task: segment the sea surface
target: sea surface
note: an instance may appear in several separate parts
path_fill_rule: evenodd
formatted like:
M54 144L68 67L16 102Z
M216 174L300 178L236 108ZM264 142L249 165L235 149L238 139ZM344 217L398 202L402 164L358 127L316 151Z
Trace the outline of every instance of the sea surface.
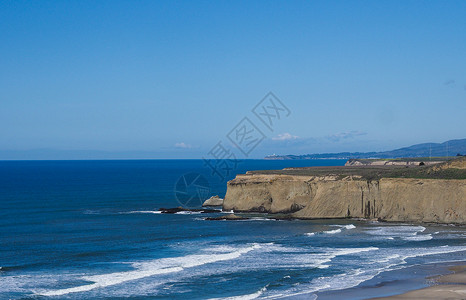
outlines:
M205 221L206 214L194 213L160 214L157 209L163 207L176 207L182 204L197 205L197 199L219 194L222 198L227 190L225 181L248 170L273 169L302 166L343 165L344 160L314 160L290 161L246 160L239 164L223 180L201 160L121 160L117 161L0 161L0 299L87 299L91 298L184 299L362 299L374 296L389 295L401 290L426 285L425 276L436 272L435 263L466 261L466 228L444 225L395 224L349 220L280 221L267 219L258 214L248 221Z

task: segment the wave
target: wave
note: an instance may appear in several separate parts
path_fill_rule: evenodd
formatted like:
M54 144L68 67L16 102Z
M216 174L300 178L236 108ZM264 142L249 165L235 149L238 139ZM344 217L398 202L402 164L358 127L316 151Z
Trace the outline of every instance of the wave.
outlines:
M369 229L365 231L365 233L385 239L391 240L398 239L409 241L425 241L433 239L432 234L419 234L426 230L426 228L422 226L412 226L400 225L398 226L382 226Z
M189 215L196 214L200 214L203 212L197 211L178 211L180 212L176 212L175 214L182 215Z
M221 298L212 298L209 300L250 300L255 299L259 297L265 292L267 291L267 289L268 285L256 292L251 294L242 295L238 296L227 297Z
M347 248L335 249L326 254L326 262L330 262L333 259L339 256L352 255L364 252L375 251L379 250L379 248L375 247L367 247L363 248Z
M261 272L265 270L284 272L292 275L285 270L307 270L314 268L312 272L328 277L310 278L305 282L299 280L299 275L285 282L269 282L265 289L257 286L247 294L223 299L283 298L306 294L306 298L313 297L312 293L328 290L335 290L351 288L373 278L382 272L400 269L425 261L433 262L450 257L455 257L459 255L442 255L448 253L466 251L466 246L416 247L391 247L333 248L333 242L328 246L295 243L290 244L286 241L271 243L256 243L236 245L234 240L230 243L206 241L200 245L196 242L179 246L183 249L191 249L195 246L200 251L193 254L177 257L135 262L131 263L132 270L96 275L74 274L65 280L62 273L55 282L63 282L75 282L76 287L58 289L54 283L41 284L42 288L47 286L51 288L34 291L36 295L51 296L61 296L72 293L84 292L121 284L120 286L94 291L84 295L91 297L96 293L106 293L110 291L114 297L119 293L122 297L134 294L134 290L129 292L125 282L149 278L129 284L139 287L144 294L153 294L168 288L168 284L187 280L195 274L206 278L212 276L229 277L223 274L242 274L242 272ZM399 233L408 238L424 238L431 233L417 234L428 230L421 226L408 226L398 229L383 225L369 230L373 233L378 230L387 234ZM331 225L339 228L333 229L343 231L357 228L352 224L346 225ZM439 255L428 259L416 258L429 255ZM220 261L228 261L221 264L212 264ZM354 238L342 234L342 238ZM328 267L330 271L318 271ZM177 290L170 290L169 294L172 295ZM88 281L77 283L77 279ZM276 288L276 284L280 284L281 288ZM365 227L361 232L367 232Z
M391 250L397 251L401 250L403 253L389 254L386 258L382 259L377 258L376 263L384 262L389 264L376 268L371 268L364 270L360 270L361 272L359 277L353 278L353 282L360 282L353 286L359 285L362 282L369 280L373 278L379 274L386 271L391 271L412 266L406 264L406 259L434 255L439 255L458 252L466 251L466 247L462 246L450 246L446 245L429 249L423 248L395 249L397 248Z
M278 221L280 220L267 218L261 217L253 217L251 218L246 219L242 220L238 220L241 221Z
M381 272L361 276L363 273L360 268L349 272L332 276L322 277L317 278L306 284L299 284L292 288L291 288L284 292L272 293L261 298L268 299L290 298L302 295L306 295L305 299L315 300L319 297L313 293L328 290L340 290L354 287L364 282L373 278ZM236 299L242 299L241 297ZM248 299L254 299L253 297Z
M82 214L91 215L97 215L102 213L100 211L92 210L86 210L82 212L84 213Z
M313 256L313 260L311 265L307 265L308 267L312 266L321 269L325 269L331 267L327 264L335 258L340 256L353 255L360 253L371 251L376 251L380 249L376 247L366 247L364 248L348 248L332 249L328 249L327 252L315 254Z
M405 237L402 237L403 240L412 241L425 241L433 239L433 236L430 234L426 234L422 235L417 235Z
M72 293L83 292L89 291L94 289L116 285L126 282L140 279L152 276L179 272L185 269L222 261L232 260L238 258L242 255L254 250L261 248L261 244L254 244L248 247L238 248L233 251L217 254L203 254L189 255L181 257L168 258L164 258L151 261L132 263L135 270L81 277L82 280L88 281L94 283L65 289L51 290L36 292L37 295L48 296L60 296Z
M348 230L350 229L354 229L357 227L355 225L351 224L347 225L345 225L344 228Z
M355 255L370 251L375 251L379 248L374 247L358 248L307 248L286 246L273 244L265 246L257 252L255 252L250 261L246 260L241 260L236 262L234 267L235 271L240 271L244 269L253 270L272 270L277 269L281 270L301 268L309 270L310 269L325 269L330 267L329 263L338 256ZM366 256L364 253L362 256Z
M355 287L362 283L372 279L376 276L383 272L405 268L411 266L406 264L406 259L431 255L438 255L450 253L466 251L466 247L462 246L457 246L453 247L446 245L431 249L421 248L399 249L382 249L381 251L389 251L386 253L379 252L376 256L372 255L373 262L379 264L375 266L361 264L366 268L357 268L337 275L315 278L309 283L299 284L284 291L271 292L267 295L260 298L271 299L294 297L301 295L306 295L306 299L317 299L316 292L341 290ZM351 248L337 250L329 256L355 254L359 252L370 251L370 248L353 249ZM390 252L393 250L397 251L401 250L404 254L394 254Z
M332 230L317 232L305 233L305 235L309 236L313 236L317 234L337 234L342 232L342 229L346 230L355 229L356 227L356 226L352 224L347 224L349 225L329 225L332 226L340 227L340 228Z
M321 233L328 234L335 234L340 233L343 231L340 229L336 229L334 230L324 231Z
M445 246L440 246L436 248L413 248L407 251L408 253L401 255L404 264L406 259L426 256L433 255L445 254L457 252L466 251L466 247L464 246L453 246L443 245Z
M120 212L120 214L160 214L163 212L159 211L131 211L127 212Z
M78 286L64 289L44 290L34 293L45 296L62 296L70 293L85 292L95 289L121 284L130 281L149 277L147 282L151 282L152 287L174 282L195 274L206 276L223 274L226 270L215 265L200 267L204 265L217 262L234 260L233 263L227 262L228 267L227 272L232 273L259 270L282 270L290 268L316 268L323 269L339 265L339 261L358 263L353 269L342 269L340 274L324 277L315 278L309 282L300 282L296 285L290 286L285 291L272 289L267 285L265 289L259 289L254 293L222 299L236 299L275 298L290 297L305 294L310 297L312 293L327 290L336 290L350 288L371 279L382 272L404 268L413 264L406 263L406 259L431 255L439 255L443 258L448 257L441 254L466 251L466 246L447 246L428 248L423 247L413 248L380 248L374 247L352 248L331 248L291 246L271 243L250 244L238 246L227 244L219 244L213 245L209 243L200 249L198 253L184 256L131 263L133 270L128 271L86 276L76 274L72 278L68 277L65 281L87 280L89 284L82 283ZM122 292L127 290L126 286L118 287ZM135 283L144 285L146 281ZM247 253L251 253L241 258L237 259ZM272 282L268 285L275 286ZM58 280L63 281L63 277ZM347 258L343 256L352 256Z

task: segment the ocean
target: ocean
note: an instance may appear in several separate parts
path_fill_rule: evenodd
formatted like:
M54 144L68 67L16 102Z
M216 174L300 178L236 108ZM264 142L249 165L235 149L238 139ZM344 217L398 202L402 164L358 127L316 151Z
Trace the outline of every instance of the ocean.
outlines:
M111 160L107 161L0 161L0 299L87 299L91 298L186 299L361 299L392 294L412 288L426 286L425 277L439 271L435 264L460 262L466 259L466 228L456 226L382 223L348 219L342 220L270 220L257 213L252 219L237 221L207 221L204 217L222 215L222 213L205 214L190 212L159 214L158 208L184 205L198 206L198 200L214 195L225 196L226 181L248 170L273 169L310 166L343 165L345 160L296 160L290 161L246 160L237 165L225 178L220 178L201 160Z

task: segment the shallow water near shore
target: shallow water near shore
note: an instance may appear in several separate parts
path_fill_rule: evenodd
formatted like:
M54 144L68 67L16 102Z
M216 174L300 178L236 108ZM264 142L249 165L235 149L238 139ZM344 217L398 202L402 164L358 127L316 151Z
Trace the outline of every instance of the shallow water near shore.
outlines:
M270 220L258 215L249 220L231 221L206 221L205 217L222 215L193 213L161 214L156 211L161 207L175 207L181 205L176 199L176 181L189 171L201 174L209 181L209 195L225 195L226 183L213 176L202 160L148 160L144 161L44 161L0 162L0 298L23 299L55 299L120 298L157 299L211 299L215 298L248 299L311 298L316 296L320 299L364 299L365 295L372 297L386 295L387 291L408 289L408 283L415 288L425 285L425 276L437 272L432 263L464 261L466 257L466 227L442 225L396 224L350 220ZM306 166L344 165L342 160L274 161L246 160L227 179L250 170Z

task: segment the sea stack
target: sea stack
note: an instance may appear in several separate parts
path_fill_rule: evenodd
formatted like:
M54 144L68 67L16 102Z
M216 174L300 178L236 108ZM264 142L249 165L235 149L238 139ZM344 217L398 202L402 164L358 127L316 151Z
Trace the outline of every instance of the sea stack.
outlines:
M222 206L224 201L225 200L221 198L217 195L211 197L204 202L202 206L204 207L207 206Z

